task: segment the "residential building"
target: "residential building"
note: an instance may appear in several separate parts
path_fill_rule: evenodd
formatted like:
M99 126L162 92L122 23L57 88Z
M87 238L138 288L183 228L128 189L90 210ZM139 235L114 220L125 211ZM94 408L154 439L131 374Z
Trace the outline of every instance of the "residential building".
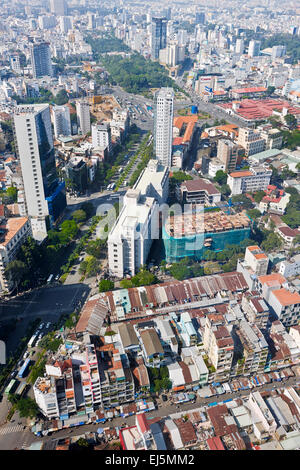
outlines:
M156 61L159 57L159 51L166 48L167 32L166 30L167 26L167 18L160 18L152 17L151 22L151 58Z
M14 116L14 124L16 148L17 153L21 166L22 177L24 188L24 199L22 207L22 215L27 215L30 219L33 237L40 241L46 237L48 227L53 225L61 215L66 206L65 186L64 182L59 181L56 170L52 130L51 125L49 105L41 104L35 105L26 105L17 107Z
M110 123L106 122L101 122L92 125L92 145L94 149L107 149L108 154L110 154L112 149L111 134L111 130Z
M289 328L289 334L281 321L278 320L273 322L270 329L268 343L269 341L270 356L268 360L269 366L271 370L277 370L284 367L289 367L293 364L298 364L300 360L300 347L297 336L297 332L299 331L299 324Z
M263 335L259 329L255 324L250 325L247 321L243 320L239 323L238 327L233 329L233 336L235 343L235 356L238 357L232 369L232 375L251 375L263 372L266 365L269 350L268 349L268 345Z
M255 245L253 246L248 246L245 251L245 258L244 260L246 265L249 266L252 271L258 276L266 275L268 270L269 259L265 253L261 250L259 246Z
M284 326L287 327L295 325L299 323L300 317L300 296L298 292L294 292L283 287L279 289L273 290L270 293L268 301L269 304L272 309Z
M142 195L153 197L157 201L159 205L166 203L168 197L169 191L169 169L166 167L160 164L158 160L150 159L147 166L143 171L140 176L137 180L133 188L134 189L140 191Z
M260 41L252 40L251 40L249 44L248 52L248 56L252 58L260 55L260 51L261 42Z
M70 180L69 185L69 189L77 193L81 193L85 192L88 186L88 168L86 163L83 157L71 157L65 168L67 178Z
M29 219L25 217L15 217L13 218L1 218L0 223L0 295L6 292L10 292L15 286L14 281L8 278L5 272L6 266L15 259L22 245L24 244L28 237L32 235L31 226Z
M81 130L81 133L84 135L91 131L90 113L89 104L88 102L81 100L77 100L76 103L77 123Z
M243 311L244 312L249 323L251 325L255 324L260 330L266 330L270 312L268 307L266 303L262 297L258 295L255 291L251 291L243 294L241 306Z
M211 182L207 180L203 179L195 179L193 180L188 180L183 182L178 190L178 196L181 202L186 203L192 203L203 204L209 206L213 206L217 203L221 201L221 194Z
M227 182L231 190L232 195L236 195L250 192L249 193L262 190L266 190L269 186L272 173L272 171L263 167L253 167L249 170L236 171L229 174Z
M242 39L237 39L236 42L235 48L235 52L238 54L243 54L244 52L245 47L244 44L244 40Z
M163 348L160 341L158 334L154 328L147 328L139 332L141 343L143 356L145 363L147 367L153 367L157 368L164 364L165 357Z
M285 245L290 248L295 244L295 240L297 236L298 238L300 234L300 230L296 229L292 229L288 226L287 225L283 225L279 227L276 227L275 231L282 239Z
M293 256L293 258L289 261L282 261L279 266L279 273L286 278L292 277L300 275L300 254Z
M108 241L108 256L110 273L116 277L123 278L125 274L135 275L139 270L141 265L145 264L152 244L153 239L158 238L158 226L159 222L158 209L158 205L154 198L142 195L139 189L131 189L126 192L123 202L123 206L119 215L109 234Z
M213 372L214 372L215 381L225 381L229 379L231 369L233 360L234 348L234 342L230 332L226 326L215 320L213 315L207 315L205 325L203 340L204 348L209 361L214 368Z
M53 106L52 109L52 114L54 130L54 134L55 138L56 138L62 135L63 136L68 136L72 134L71 129L70 110L68 106Z
M50 44L45 42L35 43L30 45L31 61L33 78L38 78L46 76L52 77L53 73L51 59Z
M154 131L154 141L155 155L158 161L163 165L167 167L171 167L172 146L173 122L174 92L172 88L161 88L157 93L155 99L155 108Z
M66 16L68 12L68 6L66 0L50 0L50 11L54 14L58 16Z
M242 147L243 147L245 151L245 155L248 157L254 154L264 151L266 147L266 143L265 139L261 137L260 133L254 130L249 128L245 128L241 127L239 130L239 134L237 140L237 144Z
M240 147L229 139L220 139L218 142L217 154L217 158L220 162L224 163L226 173L227 172L235 171L238 160L239 155L243 152L243 148Z

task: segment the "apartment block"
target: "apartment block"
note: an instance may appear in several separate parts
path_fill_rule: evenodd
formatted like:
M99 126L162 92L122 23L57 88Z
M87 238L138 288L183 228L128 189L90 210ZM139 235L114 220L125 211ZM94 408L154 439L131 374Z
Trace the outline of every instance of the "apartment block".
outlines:
M258 276L259 276L267 274L269 260L266 254L261 250L259 246L255 245L256 246L249 246L246 248L245 255L245 264L250 267L254 273Z
M171 88L162 88L156 93L155 100L154 129L155 155L159 162L166 167L171 167L172 146L173 126L173 117L174 95L174 90Z
M29 219L25 217L6 218L0 219L0 293L9 292L15 287L14 281L5 275L5 270L8 264L14 260L20 248L32 233L31 226Z
M207 180L203 179L196 179L194 180L189 180L182 183L178 191L178 196L181 202L186 203L195 203L207 205L212 206L221 201L221 194L212 183Z
M227 182L231 190L232 195L236 195L245 193L250 192L255 192L261 190L265 190L269 187L272 171L263 167L253 167L249 170L236 171L229 174Z
M269 297L268 302L270 306L284 326L287 327L295 325L299 323L300 319L300 296L298 292L290 290L286 288L279 288L281 289L271 290Z
M266 144L265 139L261 137L259 132L249 128L239 128L239 134L237 140L237 144L244 148L246 157L248 157L254 154L259 153L265 150Z
M232 375L250 375L263 372L265 367L269 350L268 345L263 335L259 329L255 324L251 325L246 321L241 321L236 329L235 327L233 336L235 340L235 352L236 356L239 356L232 369Z
M241 306L243 311L244 311L247 319L250 324L251 325L255 324L259 329L264 330L266 329L270 313L269 308L263 298L257 293L252 291L253 292L248 292L243 294Z

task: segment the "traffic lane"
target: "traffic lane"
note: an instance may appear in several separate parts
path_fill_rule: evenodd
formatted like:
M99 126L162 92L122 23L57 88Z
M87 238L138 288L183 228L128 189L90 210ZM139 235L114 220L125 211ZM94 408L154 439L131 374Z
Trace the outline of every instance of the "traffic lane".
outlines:
M87 297L89 291L88 286L79 283L77 284L68 286L60 285L55 285L45 286L23 296L16 299L6 301L4 305L0 302L1 319L9 319L17 316L23 319L37 317L42 317L49 316L49 321L51 321L59 315L63 313L66 313L80 300Z

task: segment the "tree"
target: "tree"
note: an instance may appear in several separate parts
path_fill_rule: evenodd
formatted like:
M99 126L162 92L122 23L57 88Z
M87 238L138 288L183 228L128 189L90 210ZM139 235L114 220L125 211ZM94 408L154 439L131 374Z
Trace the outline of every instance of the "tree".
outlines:
M73 239L74 239L78 232L78 227L75 221L76 220L65 220L61 225L61 233L62 237L59 237L63 240L67 239L69 241Z
M13 187L8 187L6 191L6 193L7 197L13 201L13 202L17 202L17 196L18 192L17 188Z
M185 264L181 262L177 262L179 263L175 263L170 267L169 271L171 275L172 276L176 279L178 280L182 280L186 279L190 277L190 271L189 267Z
M239 195L233 195L231 199L233 203L239 203L241 207L241 209L249 209L253 207L253 204L249 197L248 198L245 194L241 194Z
M264 198L266 194L263 190L260 190L256 192L254 196L254 199L257 204L259 204L263 198Z
M110 280L106 279L102 279L99 284L99 292L106 292L114 289L114 282L113 282Z
M87 218L87 215L85 211L81 209L77 209L79 210L74 211L72 216L76 223L84 222Z
M287 126L291 129L295 129L297 126L297 120L295 116L291 114L287 114L285 117L285 122Z
M9 263L8 264L5 269L5 275L16 285L18 285L27 271L27 269L25 263L19 260L15 259Z
M247 213L252 220L254 220L261 216L262 215L260 211L257 209L249 209L247 212Z
M129 279L124 279L120 281L120 287L125 289L132 288L133 286L133 284L131 280Z
M84 211L86 214L87 219L88 219L94 215L95 211L95 209L92 203L90 202L85 202L81 204L80 209Z
M86 259L87 264L86 267L86 273L87 277L91 277L96 275L98 273L99 269L99 264L98 260L94 257L92 256L88 256Z
M131 279L132 285L136 287L154 284L157 280L156 276L142 267L138 273L134 276Z
M101 254L103 250L104 244L103 240L99 239L95 240L93 240L88 243L86 250L87 254L93 256L98 259L101 257Z
M222 195L227 196L229 196L231 192L231 189L229 185L227 184L223 184L220 189Z
M220 170L219 169L216 173L216 177L215 175L214 180L215 181L221 186L226 185L227 181L227 175L224 171Z
M271 96L275 91L276 88L273 86L268 86L266 93L267 96Z
M60 105L58 106L63 105L67 103L69 99L68 94L66 91L66 90L63 89L58 92L54 99L55 104Z
M17 409L19 412L20 417L31 418L35 418L38 414L38 407L35 401L35 400L32 399L28 397L24 398L19 399L16 405Z
M280 238L278 234L271 232L267 237L261 244L261 247L264 251L269 252L281 247L283 243L282 239Z

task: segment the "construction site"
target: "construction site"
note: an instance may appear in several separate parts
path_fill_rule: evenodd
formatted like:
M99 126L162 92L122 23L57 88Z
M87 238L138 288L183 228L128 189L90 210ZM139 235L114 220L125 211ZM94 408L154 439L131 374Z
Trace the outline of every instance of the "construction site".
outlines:
M194 212L177 215L170 215L167 220L163 228L163 241L165 249L167 262L176 262L185 257L193 257L198 260L203 259L204 251L208 249L215 251L222 251L229 244L240 244L245 238L250 238L251 226L251 221L244 211L236 214L225 214L223 211L207 213L194 211Z
M97 121L111 121L113 116L113 110L117 108L120 109L122 108L120 106L114 97L115 96L109 95L102 96L94 96L89 99L90 106L90 110L91 114L95 117Z

